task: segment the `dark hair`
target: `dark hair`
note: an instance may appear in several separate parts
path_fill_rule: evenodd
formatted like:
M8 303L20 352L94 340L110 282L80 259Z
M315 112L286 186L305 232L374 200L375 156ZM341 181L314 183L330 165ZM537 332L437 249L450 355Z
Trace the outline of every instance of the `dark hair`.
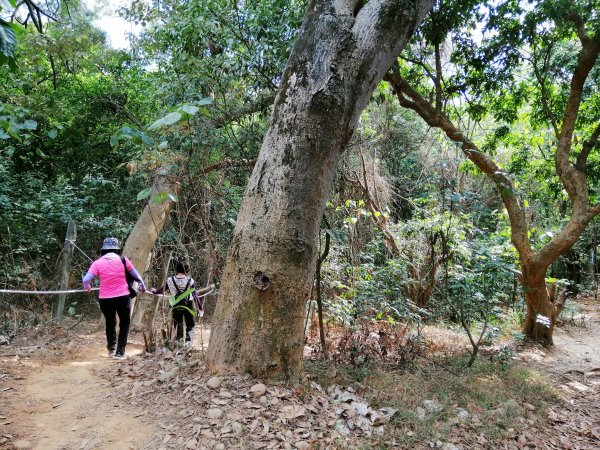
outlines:
M100 252L102 256L106 255L108 253L117 253L115 254L121 255L122 251L121 249L103 249L105 250L101 250Z
M189 271L189 265L186 263L182 261L177 261L175 267L176 272L179 273L183 273L187 274Z

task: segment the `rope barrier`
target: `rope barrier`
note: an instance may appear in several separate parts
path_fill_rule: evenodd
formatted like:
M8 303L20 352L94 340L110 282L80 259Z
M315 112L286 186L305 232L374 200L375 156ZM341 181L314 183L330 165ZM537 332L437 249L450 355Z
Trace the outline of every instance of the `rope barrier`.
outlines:
M78 250L87 258L92 262L93 262L93 259L90 257L82 250L76 245L74 240L66 239L64 240L72 245Z
M87 290L81 289L64 290L54 291L37 291L20 290L0 289L0 294L31 294L40 295L63 294L67 294L84 292L88 292ZM91 291L95 291L100 288L92 288Z
M78 293L85 292L90 292L83 289L62 290L54 291L47 290L43 291L34 290L36 291L22 290L0 289L0 294L24 294L41 295L64 294ZM169 297L169 294L151 294L151 292L146 292L151 295L155 295L161 297ZM199 297L203 297L208 295L215 291L213 289L208 292L197 296ZM100 289L99 288L93 288L89 291L96 291Z
M147 291L148 294L153 295L159 297L169 297L172 295L170 294L152 294L152 292L151 291ZM214 288L210 290L210 291L200 295L197 294L198 297L204 297L214 292Z

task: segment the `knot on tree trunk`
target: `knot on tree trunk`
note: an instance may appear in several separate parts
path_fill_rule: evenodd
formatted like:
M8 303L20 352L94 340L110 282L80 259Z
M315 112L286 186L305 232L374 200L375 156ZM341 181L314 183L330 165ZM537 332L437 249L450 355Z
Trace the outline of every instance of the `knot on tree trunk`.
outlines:
M267 289L270 285L270 278L264 273L260 271L259 271L254 274L254 286L259 290L263 291Z

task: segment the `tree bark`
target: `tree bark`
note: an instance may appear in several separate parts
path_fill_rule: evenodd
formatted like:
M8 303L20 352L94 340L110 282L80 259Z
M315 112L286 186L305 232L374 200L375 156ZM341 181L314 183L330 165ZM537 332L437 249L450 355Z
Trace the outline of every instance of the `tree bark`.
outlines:
M164 174L157 174L153 182L151 195L148 203L140 215L128 237L123 249L123 254L129 258L139 273L143 277L148 268L149 256L160 232L167 221L169 213L173 209L174 202L169 200L159 203L155 202L151 199L161 192L178 195L180 191L180 183L176 177ZM138 325L142 322L145 308L140 301L136 301L132 307L132 324Z
M302 376L304 310L314 272L319 225L338 163L357 122L375 87L432 5L433 0L372 0L365 4L356 0L314 0L309 2L301 30L283 75L268 130L242 202L225 266L208 352L209 368L218 372L247 372L260 377L281 377L298 382Z

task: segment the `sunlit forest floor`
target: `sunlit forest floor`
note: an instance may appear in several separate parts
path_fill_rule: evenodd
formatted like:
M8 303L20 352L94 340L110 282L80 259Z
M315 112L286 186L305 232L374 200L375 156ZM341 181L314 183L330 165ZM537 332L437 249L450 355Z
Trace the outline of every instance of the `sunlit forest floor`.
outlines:
M566 318L555 332L555 347L547 349L515 339L485 347L472 367L467 369L468 343L458 332L428 326L423 332L425 346L410 351L391 362L369 357L368 351L344 359L333 354L327 361L311 354L311 346L307 346L306 383L301 386L265 382L246 376L213 376L205 370L203 346L209 341L207 325L192 349L163 350L154 354L144 354L141 333L131 333L127 361L115 361L105 357L103 323L74 323L48 329L48 325L21 333L17 340L0 348L0 448L9 449L254 449L372 449L523 449L544 448L567 449L598 449L600 438L600 321L598 302L594 299L580 299L580 313Z

